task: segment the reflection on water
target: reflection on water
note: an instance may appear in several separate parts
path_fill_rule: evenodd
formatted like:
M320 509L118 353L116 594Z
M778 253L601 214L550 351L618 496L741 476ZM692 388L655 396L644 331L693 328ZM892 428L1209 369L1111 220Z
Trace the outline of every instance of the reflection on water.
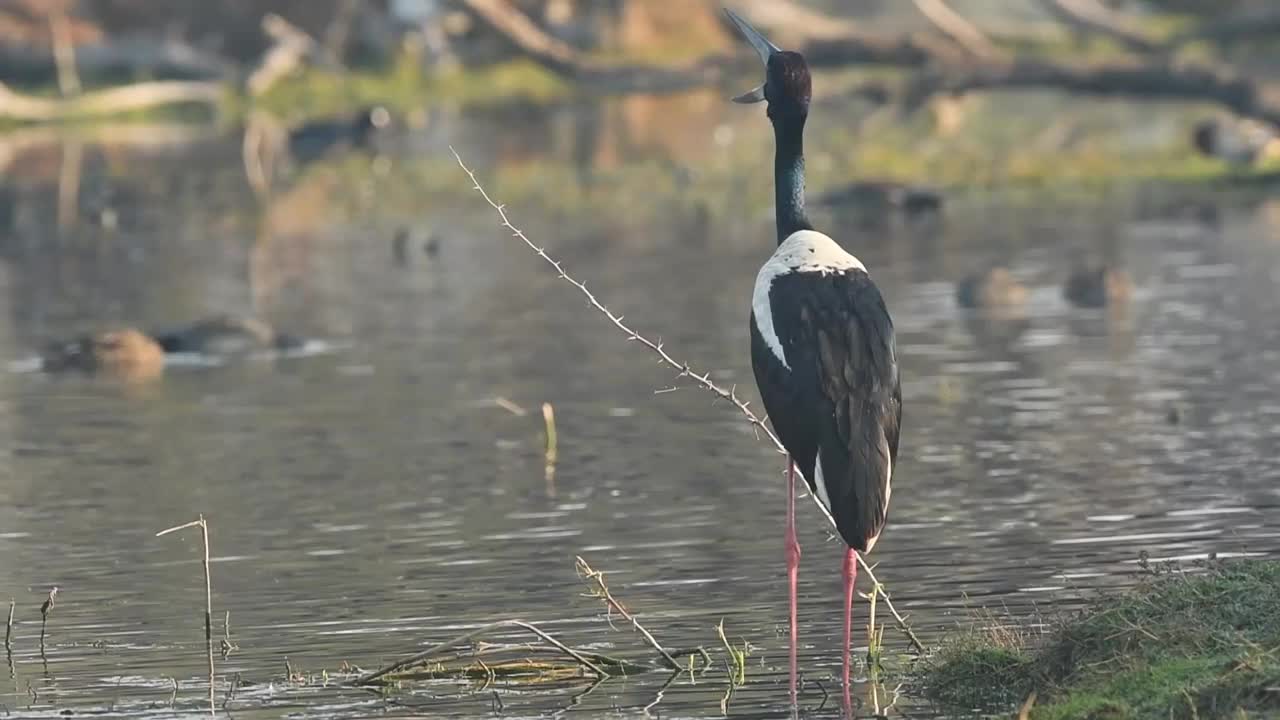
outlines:
M241 717L337 717L410 711L469 717L496 711L493 693L441 680L385 698L358 690L288 682L284 668L318 677L347 663L368 668L495 619L533 620L572 644L640 658L645 648L609 624L573 573L577 553L608 573L612 587L668 645L719 647L715 624L752 645L746 684L729 701L734 715L776 717L785 703L781 461L729 410L695 389L654 395L673 382L501 230L451 163L451 143L513 204L510 212L620 312L719 381L750 392L745 297L770 244L768 147L751 118L718 106L647 99L554 109L440 113L422 128L388 140L383 161L358 155L315 166L261 209L241 173L238 137L127 151L85 144L71 216L57 146L28 148L9 163L3 193L0 334L10 362L25 359L46 340L115 324L169 326L215 312L258 313L291 332L332 342L333 352L220 365L182 363L145 385L0 372L0 597L18 601L12 667L0 680L0 706L34 718L76 708L117 716L175 716L200 710L203 667L198 540L152 533L203 512L210 520L216 633L228 611L236 651L219 666L222 699L240 676L230 707ZM1225 197L1205 199L1215 213L1186 213L1187 201L1126 195L1103 202L954 198L941 221L922 227L891 223L842 238L874 271L895 313L905 380L906 426L891 523L874 557L898 604L926 640L966 618L966 608L994 604L1026 618L1127 578L1142 551L1157 559L1276 551L1279 461L1270 447L1280 421L1273 390L1280 380L1280 231L1273 212ZM501 689L503 715L666 713L673 716L719 716L724 674L697 680L641 677L597 687ZM808 708L836 685L840 550L802 502L801 649ZM1061 296L1066 273L1084 255L1122 263L1138 285L1128 304L1104 310L1074 310ZM1000 262L1030 288L1024 312L1008 318L955 308L955 281ZM541 417L501 409L495 396L532 409L553 402L559 427L559 464L552 487L544 479ZM412 238L439 237L436 253L410 252L398 263L393 239L403 226ZM52 585L61 588L41 659L39 605ZM650 117L679 117L683 133L657 132ZM886 704L897 681L863 691ZM843 215L834 207L819 220L832 227ZM918 718L928 707L904 697Z

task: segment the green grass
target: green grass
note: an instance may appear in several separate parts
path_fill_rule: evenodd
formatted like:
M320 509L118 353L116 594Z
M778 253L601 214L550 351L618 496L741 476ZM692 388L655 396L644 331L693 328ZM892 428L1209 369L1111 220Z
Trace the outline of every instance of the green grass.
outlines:
M1015 711L1034 690L1039 698L1030 716L1038 720L1171 718L1186 719L1277 717L1280 704L1280 561L1210 562L1186 571L1169 568L1150 571L1139 586L1125 593L1098 598L1076 615L1064 619L1039 642L993 634L988 627L973 628L951 639L921 665L921 679L929 695L941 704L1006 712Z
M395 111L403 112L446 103L479 104L523 98L538 101L545 101L568 94L570 89L566 83L532 61L518 60L471 70L461 69L436 73L423 72L416 60L406 56L384 70L356 70L344 73L310 69L281 81L253 103L258 107L289 117L321 115L348 111L354 107L371 104L382 104ZM239 103L249 103L247 99L239 97ZM243 106L232 110L243 111Z
M471 69L425 72L418 61L406 54L385 68L351 70L343 73L312 67L280 80L261 97L251 98L229 83L214 113L223 120L239 120L253 108L267 110L289 121L346 112L363 105L382 104L394 111L405 112L452 103L473 105L523 99L542 102L570 95L570 85L532 61L522 59ZM102 116L65 118L65 122L206 120L210 115L210 107L201 103L164 106ZM57 97L56 87L22 88L24 93L40 97ZM26 125L25 121L0 117L0 130ZM112 86L86 88L87 91L105 89Z

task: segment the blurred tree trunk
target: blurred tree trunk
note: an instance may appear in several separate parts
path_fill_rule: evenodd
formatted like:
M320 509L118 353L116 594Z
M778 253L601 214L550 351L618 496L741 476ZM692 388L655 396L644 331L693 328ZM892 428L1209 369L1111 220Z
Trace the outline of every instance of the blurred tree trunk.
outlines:
M105 33L115 36L143 35L155 38L178 37L196 46L216 51L241 65L255 62L272 42L261 31L261 20L269 14L279 15L313 37L324 38L333 20L341 17L343 0L93 0L80 3L80 16L97 24ZM361 0L361 11L386 13L386 0ZM30 3L42 0L23 0Z

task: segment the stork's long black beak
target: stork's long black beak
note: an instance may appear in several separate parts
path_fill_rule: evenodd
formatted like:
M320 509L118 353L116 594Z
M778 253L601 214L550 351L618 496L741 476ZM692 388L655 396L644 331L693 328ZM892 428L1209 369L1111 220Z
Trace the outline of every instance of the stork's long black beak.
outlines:
M771 42L745 20L731 10L725 8L724 12L746 41L754 48L760 57L763 64L767 67L769 59L774 53L780 52L779 48ZM764 86L762 85L752 90L733 98L733 102L746 104L762 102L765 98Z

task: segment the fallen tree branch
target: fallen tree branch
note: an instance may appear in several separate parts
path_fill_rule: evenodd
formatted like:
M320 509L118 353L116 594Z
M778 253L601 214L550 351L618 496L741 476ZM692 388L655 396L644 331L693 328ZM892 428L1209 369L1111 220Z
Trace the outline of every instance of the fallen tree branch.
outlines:
M584 56L571 46L545 32L508 0L458 0L471 13L532 60L556 75L571 79L578 83L612 92L669 91L704 85L717 79L722 73L723 59L716 56L706 57L687 67L675 68L646 65L621 65L600 63Z
M508 230L556 271L559 277L583 294L592 308L601 313L630 340L638 343L654 353L663 364L678 373L677 378L690 378L698 385L730 403L739 410L750 425L762 432L772 443L778 452L786 454L785 448L769 427L736 394L736 386L727 390L710 380L710 373L697 374L686 362L678 361L667 352L661 340L652 341L623 322L623 318L615 314L600 302L582 282L567 274L561 263L550 256L510 222L504 206L495 202L481 185L473 172L465 165L457 151L451 148L457 162L473 183L473 187L498 215L502 227ZM925 648L893 604L889 595L883 591L883 583L877 580L871 567L860 552L856 557L864 572L874 584L881 586L881 595L899 627L916 649L923 652ZM815 494L809 493L815 504L821 505ZM824 517L830 517L823 511Z
M159 81L139 83L82 94L71 98L59 99L32 96L19 93L0 82L0 116L27 121L48 121L72 118L113 115L173 104L215 104L221 101L225 88L221 83L192 81Z
M1272 8L1261 10L1253 10L1229 15L1218 19L1212 20L1174 36L1168 44L1171 49L1177 49L1191 43L1202 41L1220 43L1249 38L1260 38L1273 37L1280 32L1280 12Z
M1242 116L1261 120L1280 128L1280 91L1214 63L1189 66L1171 64L1162 57L1097 65L1080 65L1028 58L1011 60L965 51L963 46L930 33L878 34L859 29L853 23L795 5L791 0L742 0L738 5L768 34L786 38L815 66L874 64L919 70L921 74L905 81L905 101L912 108L931 95L981 90L1041 88L1081 94L1130 96L1136 98L1214 102ZM1130 19L1093 0L1042 0L1061 19L1089 32L1104 33L1133 50L1156 55L1165 48L1146 36ZM857 94L890 100L898 93L891 85L876 79L856 88ZM923 0L924 8L938 9L937 3ZM942 16L935 14L931 19L938 24ZM961 30L947 31L955 38Z
M913 0L916 7L924 16L940 30L975 56L987 60L995 60L1003 57L1004 53L991 42L981 30L953 9L943 0Z
M268 14L261 21L263 32L274 40L274 44L267 50L259 64L249 75L246 81L246 87L251 96L262 95L279 81L298 70L306 60L318 53L318 46L313 38L278 15Z
M525 14L505 0L461 0L461 4L494 30L514 44L517 48L540 64L558 74L573 75L582 71L584 62L573 47L543 31Z
M863 29L851 21L829 15L798 5L790 0L746 0L738 3L742 13L750 18L753 24L786 47L792 47L803 53L812 67L828 67L855 64L879 64L903 67L920 67L936 63L961 64L972 62L972 56L966 49L935 33L918 32L888 35Z
M232 61L171 39L160 41L141 36L111 38L110 43L75 45L75 64L81 79L92 85L93 81L122 76L193 80L226 80L232 76ZM0 45L0 63L4 79L22 84L38 84L46 78L51 67L56 69L56 60L52 48L22 45Z
M1162 49L1161 45L1149 37L1126 16L1121 13L1111 9L1097 0L1042 0L1042 4L1050 14L1067 24L1087 32L1107 37L1117 42L1131 51L1142 53L1155 53Z
M909 83L906 92L907 105L914 107L929 96L941 93L960 93L977 90L1007 90L1037 88L1053 89L1074 93L1164 100L1213 101L1241 116L1261 120L1280 129L1280 105L1268 90L1252 80L1217 69L1201 67L1175 67L1134 63L1117 63L1089 66L1071 66L1031 60L1025 60L1006 65L980 66L920 74Z

